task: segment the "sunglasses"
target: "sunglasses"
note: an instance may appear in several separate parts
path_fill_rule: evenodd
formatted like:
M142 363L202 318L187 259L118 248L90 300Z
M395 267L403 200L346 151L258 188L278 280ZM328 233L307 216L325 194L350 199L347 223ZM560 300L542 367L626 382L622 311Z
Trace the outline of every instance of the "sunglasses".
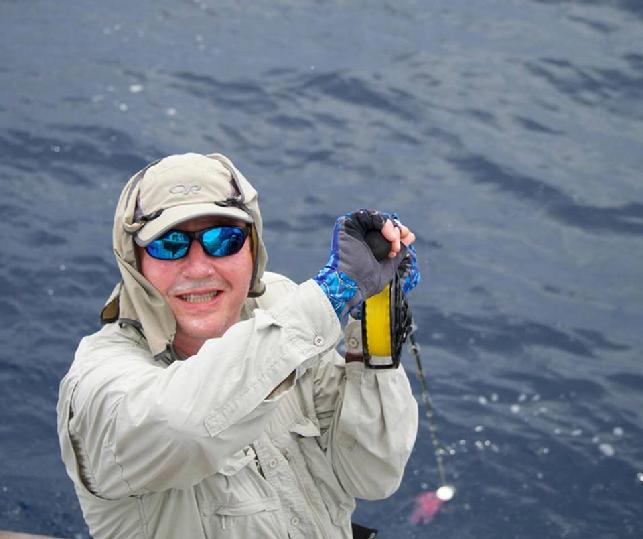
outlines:
M215 257L229 256L238 253L242 248L249 233L249 227L229 226L217 226L194 232L175 230L171 230L149 243L146 247L146 251L151 257L161 260L177 260L186 256L189 250L193 240L197 240L208 255Z

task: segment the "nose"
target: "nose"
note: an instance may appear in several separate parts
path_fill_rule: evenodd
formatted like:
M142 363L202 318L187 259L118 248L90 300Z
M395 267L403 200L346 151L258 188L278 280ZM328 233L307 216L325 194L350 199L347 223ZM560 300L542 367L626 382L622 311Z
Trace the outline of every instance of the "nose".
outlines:
M212 264L212 258L206 254L198 241L193 241L189 249L188 253L184 259L183 269L183 273L186 278L197 279L208 277L214 274L214 264Z

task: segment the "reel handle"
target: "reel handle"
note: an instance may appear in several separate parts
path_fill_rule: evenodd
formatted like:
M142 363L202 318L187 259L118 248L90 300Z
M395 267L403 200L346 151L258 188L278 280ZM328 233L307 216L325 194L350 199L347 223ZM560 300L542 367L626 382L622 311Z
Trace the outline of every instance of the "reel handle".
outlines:
M378 261L384 260L388 255L390 251L390 244L382 235L380 231L372 230L366 233L365 240L368 245L373 253L373 254Z

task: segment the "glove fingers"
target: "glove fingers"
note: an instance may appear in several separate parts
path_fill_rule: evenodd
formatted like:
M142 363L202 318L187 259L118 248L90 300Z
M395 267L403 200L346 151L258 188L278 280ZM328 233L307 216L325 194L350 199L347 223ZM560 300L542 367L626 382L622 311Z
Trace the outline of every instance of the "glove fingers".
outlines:
M344 222L344 230L349 235L363 241L365 238L368 231L375 230L380 231L384 225L386 219L381 213L373 210L360 210L349 215Z

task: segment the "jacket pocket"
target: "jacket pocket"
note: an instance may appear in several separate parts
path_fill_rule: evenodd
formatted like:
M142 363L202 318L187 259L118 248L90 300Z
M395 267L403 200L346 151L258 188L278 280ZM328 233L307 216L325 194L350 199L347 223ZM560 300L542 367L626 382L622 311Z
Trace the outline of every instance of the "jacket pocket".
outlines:
M313 478L332 521L337 526L341 528L350 527L350 517L355 507L354 499L342 488L332 468L331 462L319 444L320 429L311 419L304 418L291 425L290 432L295 435L309 473Z
M279 514L280 502L276 493L269 483L257 471L254 449L248 447L226 460L219 472L205 479L194 487L204 532L208 539L212 539L224 536L230 538L265 537L279 537L284 536L280 526Z

